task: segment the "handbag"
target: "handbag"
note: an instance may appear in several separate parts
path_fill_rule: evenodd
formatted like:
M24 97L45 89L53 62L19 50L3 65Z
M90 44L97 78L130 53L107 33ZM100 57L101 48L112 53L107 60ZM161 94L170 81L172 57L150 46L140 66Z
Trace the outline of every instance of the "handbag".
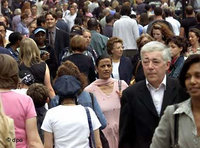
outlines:
M102 148L109 148L109 144L107 139L102 131L102 130L99 129L100 139L102 144ZM92 93L89 93L92 101L92 109L94 109L94 97Z
M175 114L174 117L174 138L173 136L174 140L174 144L171 145L171 148L179 148L178 139L178 133L179 129L178 124L179 118L179 114ZM176 103L174 106L174 112L178 107L178 106Z
M88 108L86 106L85 108L88 120L89 128L90 132L89 141L90 148L96 148L94 136L93 126L92 125L90 113Z
M136 68L134 72L134 74L131 79L130 82L129 86L130 86L136 83L136 82L135 78L140 64L141 62L141 61L140 59L137 63Z

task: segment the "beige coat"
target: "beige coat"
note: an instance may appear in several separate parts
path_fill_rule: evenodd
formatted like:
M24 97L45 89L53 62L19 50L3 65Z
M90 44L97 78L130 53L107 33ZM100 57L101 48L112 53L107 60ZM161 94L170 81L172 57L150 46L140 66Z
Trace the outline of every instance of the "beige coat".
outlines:
M179 148L200 148L200 137L197 136L197 131L192 112L191 107L191 100L189 99L179 104L179 106L175 112L174 110L174 106L172 105L167 107L162 117L158 127L156 128L152 141L150 148L168 148L172 147L170 142L171 140L173 145L174 141L174 115L172 114L179 114L179 139L178 137Z

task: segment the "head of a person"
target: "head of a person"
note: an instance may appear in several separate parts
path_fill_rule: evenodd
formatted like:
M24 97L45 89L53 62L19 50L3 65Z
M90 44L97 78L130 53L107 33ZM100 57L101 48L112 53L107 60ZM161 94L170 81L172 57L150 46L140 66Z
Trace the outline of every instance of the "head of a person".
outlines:
M136 40L139 53L140 53L142 47L147 43L151 41L155 41L154 40L149 34L145 33L143 34Z
M33 75L30 71L26 70L20 70L19 73L19 81L18 88L22 89L23 88L27 88L35 82L35 79Z
M14 11L14 15L21 15L21 9L20 8L16 8Z
M2 22L0 22L0 34L1 34L3 39L5 39L6 35L6 25Z
M42 27L37 27L33 32L34 36L34 39L37 45L43 45L45 43L46 37L46 30Z
M29 95L33 100L34 104L36 108L43 107L45 104L46 103L48 102L49 96L49 92L47 87L42 84L36 83L35 83L31 85L30 86L27 91L27 95Z
M76 10L74 6L72 4L69 9L70 10L70 14L73 15L76 13Z
M94 18L90 18L87 23L88 29L91 30L97 30L98 28L98 23L97 19L93 17Z
M159 42L166 41L169 37L173 36L173 33L166 24L162 23L155 23L152 28L151 32L151 36L157 41L161 41Z
M86 39L81 35L75 35L72 39L71 37L70 43L70 47L72 51L77 51L81 52L81 53L85 51L87 46L86 41Z
M16 89L18 85L19 80L18 73L19 69L18 71L18 65L15 59L8 55L4 54L0 54L0 64L1 62L0 67L0 88L3 89Z
M64 11L68 10L68 6L69 6L67 2L63 4L63 11Z
M28 14L24 13L21 15L21 21L26 25L28 25L29 21L29 19L28 21L29 17Z
M200 44L200 30L196 28L193 28L189 29L189 35L188 33L189 37L189 41L191 45L194 45L198 43Z
M171 57L174 58L180 57L179 56L184 54L187 50L187 40L185 38L178 36L172 36L174 37L170 37L167 41L167 44L170 48Z
M185 11L186 15L193 15L194 14L194 10L192 6L191 5L187 5L189 6L186 6Z
M49 12L48 13L47 12L45 16L46 22L46 27L49 29L53 29L56 25L57 21L57 17L55 13Z
M37 26L40 26L46 28L46 19L44 15L42 15L38 17L37 20Z
M32 23L28 26L29 32L30 34L28 35L32 34L33 33L33 29L34 31L37 27L37 23L38 22L35 21L31 22Z
M114 23L114 16L110 14L106 16L106 21L107 25L109 23Z
M14 32L10 34L9 39L10 45L14 45L18 48L20 45L20 43L23 37L21 34L22 33L16 32Z
M2 2L2 7L4 8L8 8L8 1L6 0L2 0L1 4Z
M70 34L70 38L72 38L76 35L82 35L83 34L83 30L81 26L79 25L74 25L71 29Z
M124 5L126 4L122 5L122 7L120 13L122 15L124 15L129 16L131 13L131 7L128 5Z
M20 46L20 50L19 54L20 62L25 64L26 66L30 67L32 65L39 63L41 61L40 56L40 51L38 47L37 46L37 45L33 39L29 38L25 38L21 40Z
M122 39L121 39L117 37L112 37L108 40L107 45L107 50L108 54L112 56L113 57L119 58L121 57L123 53L123 47L124 49L123 44L123 43Z
M98 57L96 61L96 71L97 69L99 79L104 79L106 80L110 78L112 71L112 60L110 56L108 55L102 55Z
M66 61L59 66L59 67L56 74L56 80L59 76L60 77L64 75L69 75L74 76L79 82L80 80L81 86L81 91L83 91L83 90L88 84L87 78L84 74L80 72L79 68L72 62L68 60Z
M89 30L85 29L83 31L83 36L86 40L87 47L88 45L89 47L89 45L91 41L91 32Z
M7 16L0 15L0 22L3 22L7 28L8 26L9 28L9 21Z
M72 3L72 5L75 9L75 12L77 12L78 7L77 3L73 2L75 3Z
M160 7L156 7L155 6L154 11L155 16L162 16L163 12L162 8Z
M53 87L56 93L59 97L59 104L61 104L64 102L62 101L69 100L73 100L77 105L77 97L80 93L81 88L81 84L80 81L77 80L74 76L70 75L64 75L60 77L59 77L56 79L54 84Z
M159 86L162 82L170 65L171 57L170 51L163 43L156 41L151 41L143 46L141 50L141 57L144 73L145 76L148 81L153 87L158 88Z
M32 5L31 7L31 11L32 15L37 15L37 5Z
M187 91L189 94L191 98L195 98L199 99L200 95L200 76L199 78L200 72L200 56L199 54L196 54L189 56L184 63L184 64L180 73L179 77L179 81L182 87L187 89Z
M148 16L147 13L141 13L140 15L139 22L142 26L146 26L149 22Z

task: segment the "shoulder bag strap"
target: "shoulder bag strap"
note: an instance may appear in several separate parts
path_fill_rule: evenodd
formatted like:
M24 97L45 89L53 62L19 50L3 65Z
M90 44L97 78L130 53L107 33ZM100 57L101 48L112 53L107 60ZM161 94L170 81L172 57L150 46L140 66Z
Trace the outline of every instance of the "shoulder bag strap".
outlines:
M179 123L178 125L179 119L179 114L175 114L174 117L174 148L179 148L178 141L178 137L179 137L178 133L179 129ZM174 106L175 110L174 111L178 108L178 106L176 103Z
M86 107L84 107L86 111L88 121L90 133L89 142L90 147L92 148L96 148L94 137L94 133L91 119L90 113L88 108Z
M141 60L139 60L136 66L136 68L134 74L136 76L139 66L141 62Z
M119 92L121 91L122 83L122 81L120 80L118 80L118 84Z
M93 94L89 92L91 98L92 106L93 111L94 109L94 98Z

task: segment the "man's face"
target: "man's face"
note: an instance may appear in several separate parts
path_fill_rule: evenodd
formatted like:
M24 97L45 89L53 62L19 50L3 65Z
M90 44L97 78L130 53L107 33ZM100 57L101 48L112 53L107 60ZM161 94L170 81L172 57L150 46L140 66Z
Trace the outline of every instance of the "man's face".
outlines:
M50 29L55 27L56 23L56 19L50 14L49 13L46 17L46 22L47 28L51 28Z
M70 10L71 15L74 15L76 11L75 12L75 8L71 7Z
M37 7L35 6L31 8L31 11L33 15L37 15Z
M158 88L161 83L162 82L167 70L168 70L170 63L163 60L162 52L158 51L155 51L151 52L144 52L142 58L142 63L145 76L150 84L156 88Z

